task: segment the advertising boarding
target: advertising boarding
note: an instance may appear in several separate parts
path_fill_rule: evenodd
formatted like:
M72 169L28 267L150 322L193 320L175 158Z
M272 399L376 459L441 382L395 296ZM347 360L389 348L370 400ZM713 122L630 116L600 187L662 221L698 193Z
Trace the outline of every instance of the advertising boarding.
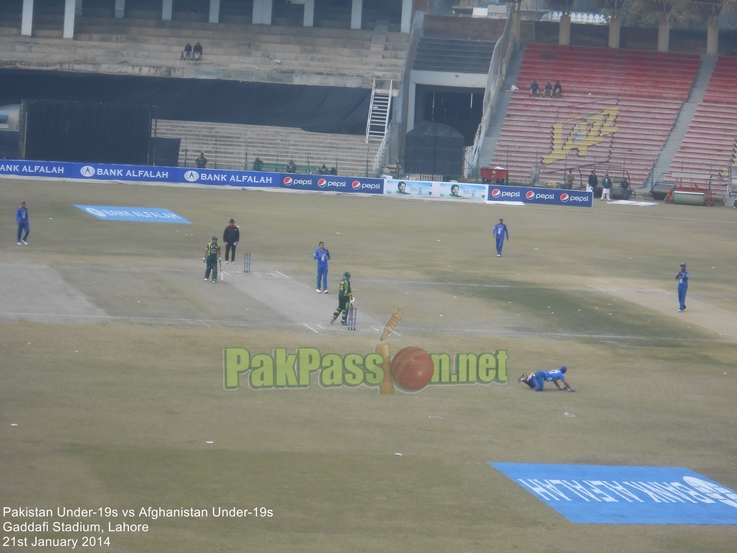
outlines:
M592 207L593 203L593 192L540 188L497 185L489 185L488 202L515 202L584 207Z
M388 195L430 198L459 199L457 200L477 201L481 202L486 201L489 187L485 185L451 182L438 182L388 179L386 182L384 193Z
M329 175L280 174L279 186L293 190L328 191L334 192L355 193L382 194L384 179L355 177L346 177Z
M687 468L679 467L582 465L563 465L492 462L491 465L530 494L573 522L579 524L737 525L737 492Z
M11 175L24 177L108 181L115 181L141 183L184 183L228 186L277 187L280 179L279 173L209 169L195 169L184 167L141 166L87 163L32 161L22 160L0 160L0 176Z

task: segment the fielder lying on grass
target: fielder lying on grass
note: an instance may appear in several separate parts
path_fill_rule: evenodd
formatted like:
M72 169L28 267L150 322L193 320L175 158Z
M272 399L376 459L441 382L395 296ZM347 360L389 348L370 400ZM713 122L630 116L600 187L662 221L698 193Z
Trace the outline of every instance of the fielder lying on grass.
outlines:
M533 374L523 374L518 378L518 382L523 382L536 392L543 391L545 381L553 382L558 390L567 390L573 392L577 391L566 381L565 374L568 368L563 365L560 369L556 369L549 371L538 371Z

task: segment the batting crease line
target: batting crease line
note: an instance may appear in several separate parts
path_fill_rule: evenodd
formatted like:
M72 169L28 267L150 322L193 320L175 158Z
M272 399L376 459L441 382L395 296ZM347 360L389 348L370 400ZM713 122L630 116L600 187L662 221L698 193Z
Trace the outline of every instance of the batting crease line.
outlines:
M316 330L308 325L303 323L303 327L304 326L313 331L314 332L319 334L319 331Z
M652 337L617 335L548 333L507 330L473 329L441 328L430 327L406 327L409 331L428 332L482 333L498 335L558 337L563 338L587 338L633 340L679 341L688 342L713 342L722 343L735 341L729 337L720 339L663 337ZM199 324L207 326L207 323L231 325L241 327L245 326L243 321L203 319L139 317L126 316L92 315L67 315L43 313L18 313L0 312L0 317L7 316L49 317L66 318L85 318L111 320L149 321L180 322L194 325ZM289 328L293 328L294 323L282 323L274 326ZM254 324L253 328L263 330L263 326Z

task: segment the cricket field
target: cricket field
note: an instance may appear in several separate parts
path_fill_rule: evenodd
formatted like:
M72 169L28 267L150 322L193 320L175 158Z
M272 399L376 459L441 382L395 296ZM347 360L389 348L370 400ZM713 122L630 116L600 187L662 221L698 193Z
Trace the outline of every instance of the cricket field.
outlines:
M165 187L2 179L0 185L3 213L0 223L0 495L2 551L94 549L122 553L239 552L299 553L682 552L734 553L737 542L737 524L574 524L488 464L492 462L579 465L685 467L733 490L737 489L737 209L663 205L646 207L595 202L593 208L483 205L449 201L196 187ZM454 361L458 354L486 355L494 370L474 371L474 382L433 383L416 393L380 394L374 353L384 324L400 308L401 320L385 342L392 354L412 346ZM203 281L205 248L213 234L220 238L231 217L242 231L235 264L223 264L223 282ZM193 224L112 221L96 218L75 205L167 208ZM330 324L342 272L349 271L358 309L357 331ZM576 393L560 393L550 384L540 394L515 381L521 373L563 366ZM316 294L314 250L322 240L330 251L329 294ZM14 213L21 199L27 202L31 229L28 246L17 246ZM686 311L678 314L675 274L683 260L692 273ZM501 215L510 229L502 258L496 257L490 230ZM297 351L309 352L312 371L294 373ZM227 390L224 372L229 361L244 369ZM252 273L243 273L243 253L252 254Z

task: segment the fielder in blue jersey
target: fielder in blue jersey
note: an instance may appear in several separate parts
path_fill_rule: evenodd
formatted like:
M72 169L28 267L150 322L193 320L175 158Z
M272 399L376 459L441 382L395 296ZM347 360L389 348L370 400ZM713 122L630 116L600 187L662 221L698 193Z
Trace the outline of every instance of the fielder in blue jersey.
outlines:
M688 288L688 281L690 274L686 267L686 262L680 264L680 269L675 278L679 281L678 284L678 295L679 307L678 311L681 312L686 309L685 300L686 295Z
M313 259L317 260L316 292L320 293L321 292L320 288L322 283L322 289L326 295L328 292L328 285L327 281L328 271L328 261L331 259L330 254L328 249L326 249L323 242L319 242L319 246L315 251L313 255Z
M29 222L28 211L25 204L25 201L21 201L20 205L16 212L17 234L17 244L21 246L21 240L24 245L27 245L27 240L29 232Z
M496 242L497 256L500 257L502 256L502 249L505 237L509 241L509 235L507 227L504 223L502 218L500 218L498 223L494 227L492 232Z
M534 373L527 374L523 374L518 378L518 382L523 382L537 392L543 391L545 382L553 382L558 390L567 390L572 392L576 391L565 378L565 374L567 371L567 366L562 366L561 368L548 371L538 371Z

